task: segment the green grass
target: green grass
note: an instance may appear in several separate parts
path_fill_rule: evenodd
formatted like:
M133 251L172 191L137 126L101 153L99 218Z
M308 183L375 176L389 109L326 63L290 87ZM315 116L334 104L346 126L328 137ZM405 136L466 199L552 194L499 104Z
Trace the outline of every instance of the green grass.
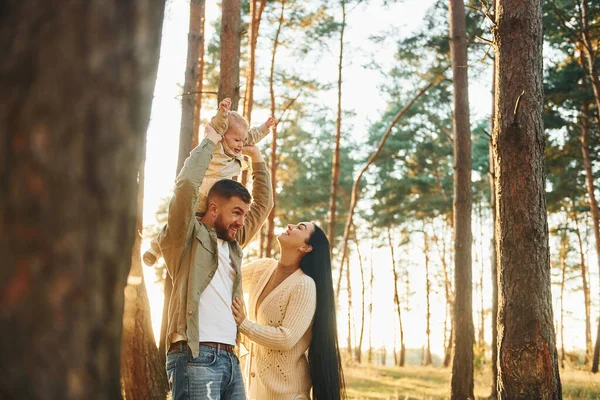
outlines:
M402 368L394 367L353 366L344 368L345 373L347 389L349 399L358 400L391 399L414 400L440 400L449 398L451 369L443 368L410 366ZM563 399L567 400L584 399L600 399L600 374L595 375L590 372L572 369L560 371L563 390ZM475 387L474 392L477 399L487 399L490 393L491 383L491 372L488 368L481 372L477 372L475 376Z

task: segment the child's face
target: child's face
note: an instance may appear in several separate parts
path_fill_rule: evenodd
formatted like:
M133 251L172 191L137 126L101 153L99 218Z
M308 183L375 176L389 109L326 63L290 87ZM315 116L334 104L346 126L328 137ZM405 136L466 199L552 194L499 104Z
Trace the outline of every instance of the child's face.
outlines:
M239 124L230 124L229 128L224 135L223 139L227 145L235 154L239 154L241 151L245 141L247 133Z

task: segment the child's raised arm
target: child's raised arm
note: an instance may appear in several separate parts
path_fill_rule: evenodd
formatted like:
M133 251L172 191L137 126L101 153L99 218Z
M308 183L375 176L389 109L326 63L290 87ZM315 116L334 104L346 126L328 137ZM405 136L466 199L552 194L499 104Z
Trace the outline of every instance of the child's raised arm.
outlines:
M248 134L246 138L245 145L251 146L254 145L264 138L270 131L270 128L275 125L276 125L277 121L273 117L269 117L265 123L258 127L254 127L249 129Z

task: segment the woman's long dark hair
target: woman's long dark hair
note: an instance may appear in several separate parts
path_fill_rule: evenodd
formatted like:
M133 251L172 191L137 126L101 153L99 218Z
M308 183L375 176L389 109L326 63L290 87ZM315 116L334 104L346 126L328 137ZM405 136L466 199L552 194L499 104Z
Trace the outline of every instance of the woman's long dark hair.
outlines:
M345 384L338 343L336 313L333 286L330 250L330 244L323 230L313 223L315 229L306 243L312 246L312 251L304 255L300 263L300 267L306 275L310 276L316 284L317 300L317 305L312 327L312 337L308 353L314 400L337 400L345 398Z

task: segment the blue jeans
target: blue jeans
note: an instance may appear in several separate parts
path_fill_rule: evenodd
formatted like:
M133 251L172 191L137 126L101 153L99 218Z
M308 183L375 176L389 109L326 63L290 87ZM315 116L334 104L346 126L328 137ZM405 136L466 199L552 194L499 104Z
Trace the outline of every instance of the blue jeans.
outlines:
M173 400L246 400L243 380L238 358L233 354L222 349L218 349L200 344L200 351L197 358L193 358L187 345L179 343L177 348L170 350L167 355L166 367L169 384Z

